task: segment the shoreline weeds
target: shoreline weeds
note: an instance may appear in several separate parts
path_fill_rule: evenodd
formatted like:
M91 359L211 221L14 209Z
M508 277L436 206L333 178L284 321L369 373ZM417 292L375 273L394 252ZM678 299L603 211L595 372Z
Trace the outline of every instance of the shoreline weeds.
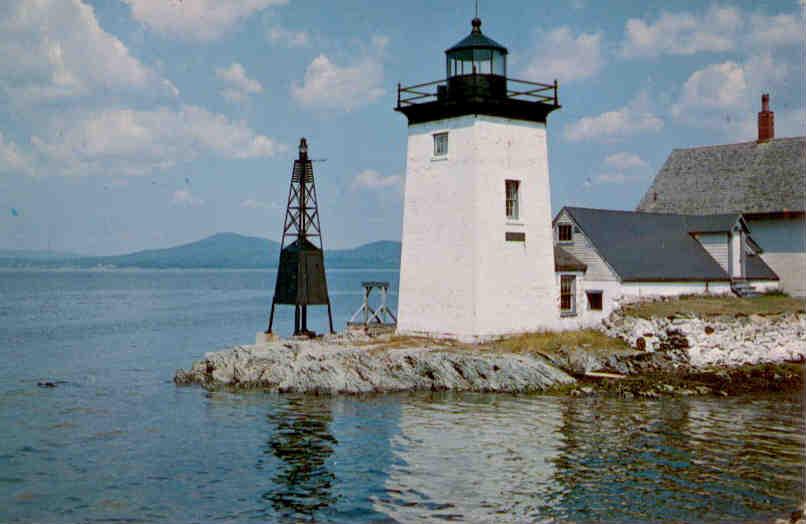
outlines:
M369 336L360 332L348 332L312 339L290 339L208 353L188 370L178 370L173 380L178 384L198 384L206 388L259 389L281 393L306 393L322 395L381 393L421 391L458 391L518 393L538 392L574 396L596 395L651 399L672 396L729 396L758 393L790 393L803 392L806 316L801 313L751 317L706 317L690 316L642 319L617 313L611 316L599 332L549 333L526 335L479 345L390 335Z

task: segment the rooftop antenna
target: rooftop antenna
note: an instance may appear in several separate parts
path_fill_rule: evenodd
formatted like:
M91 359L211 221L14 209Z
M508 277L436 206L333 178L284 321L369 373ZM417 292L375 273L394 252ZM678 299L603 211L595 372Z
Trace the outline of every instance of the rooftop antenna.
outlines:
M479 0L476 0L475 3L475 18L479 18Z

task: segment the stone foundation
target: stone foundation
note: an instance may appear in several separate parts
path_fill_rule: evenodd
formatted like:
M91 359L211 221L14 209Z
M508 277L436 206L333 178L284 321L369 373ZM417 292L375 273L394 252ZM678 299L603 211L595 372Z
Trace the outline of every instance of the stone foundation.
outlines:
M622 339L635 349L650 352L674 350L685 350L692 366L753 364L764 362L779 362L806 359L806 314L797 314L705 317L681 316L645 319L625 316L617 311L604 321L600 329L606 335Z

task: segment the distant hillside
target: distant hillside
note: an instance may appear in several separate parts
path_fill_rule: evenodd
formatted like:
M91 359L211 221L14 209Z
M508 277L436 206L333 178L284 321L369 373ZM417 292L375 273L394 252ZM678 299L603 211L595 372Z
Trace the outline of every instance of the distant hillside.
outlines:
M268 261L279 257L279 243L266 239L242 236L234 233L220 233L195 242L169 248L138 251L123 255L96 257L90 257L77 261L80 266L99 266L154 268L257 268L270 266Z
M388 241L377 241L351 249L343 250L330 250L326 251L326 258L325 262L328 267L338 267L343 268L360 267L365 268L369 267L376 268L395 268L399 267L401 251L401 246L400 242Z
M74 267L163 268L222 268L243 269L276 267L279 258L280 246L278 242L261 238L244 236L232 233L220 233L195 242L169 248L139 251L123 255L90 257L73 255L45 257L29 256L32 252L10 251L0 251L0 267ZM330 268L398 268L400 258L400 242L378 241L351 249L326 251L326 265Z

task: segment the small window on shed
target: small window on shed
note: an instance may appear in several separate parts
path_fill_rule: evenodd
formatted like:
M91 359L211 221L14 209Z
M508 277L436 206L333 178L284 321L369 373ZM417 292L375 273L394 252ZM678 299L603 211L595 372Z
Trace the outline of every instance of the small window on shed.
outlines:
M447 132L443 133L438 133L433 135L434 139L434 156L446 156L448 153L448 133Z
M572 226L569 224L558 224L558 240L561 242L572 242Z
M603 310L603 291L589 291L585 294L587 294L588 306L589 310L594 311L599 311Z
M505 184L506 202L506 218L516 220L519 218L519 181L515 180L506 180Z

